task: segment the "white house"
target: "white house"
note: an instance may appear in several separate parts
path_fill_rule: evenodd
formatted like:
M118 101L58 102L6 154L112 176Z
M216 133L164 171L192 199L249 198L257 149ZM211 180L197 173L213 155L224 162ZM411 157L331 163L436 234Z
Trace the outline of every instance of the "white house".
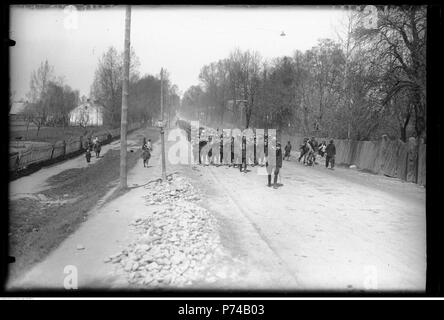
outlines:
M93 126L103 126L103 117L104 109L101 105L89 101L81 104L70 112L70 125Z
M11 102L11 108L9 114L12 115L17 115L23 112L25 109L27 105L27 101L19 100L21 101L15 101Z

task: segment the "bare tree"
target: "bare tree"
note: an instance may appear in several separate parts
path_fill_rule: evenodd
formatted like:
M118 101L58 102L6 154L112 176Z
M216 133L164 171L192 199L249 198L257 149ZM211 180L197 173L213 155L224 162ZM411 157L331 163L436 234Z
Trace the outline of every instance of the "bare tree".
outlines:
M96 70L93 83L91 89L91 95L94 100L98 100L106 109L109 116L108 122L110 122L112 126L117 126L120 121L122 94L123 55L118 53L114 47L110 47L106 53L104 53L100 60ZM135 82L139 79L138 71L137 70L139 63L134 51L131 51L130 81Z
M385 103L388 103L394 96L408 92L412 105L415 116L415 130L418 137L425 135L426 117L426 15L426 8L422 6L403 6L399 7L391 6L380 11L378 29L376 30L357 29L356 33L360 40L371 44L373 48L372 52L375 58L375 64L382 66L391 66L386 70L385 81L392 84L386 94Z
M54 74L54 68L49 64L47 60L43 61L37 70L32 72L31 76L30 85L30 90L28 94L28 98L31 103L35 103L40 100L43 100L43 96L44 96L48 88L48 84L55 79Z
M54 68L46 61L41 63L38 69L32 72L31 77L30 86L30 90L27 96L30 102L27 104L25 112L27 118L31 120L37 127L37 136L39 133L40 129L46 122L49 114L48 99L48 95L47 95L49 83L54 79Z
M78 116L76 120L79 126L85 129L85 131L90 121L90 114L87 109L88 108L83 108L79 110L79 112Z

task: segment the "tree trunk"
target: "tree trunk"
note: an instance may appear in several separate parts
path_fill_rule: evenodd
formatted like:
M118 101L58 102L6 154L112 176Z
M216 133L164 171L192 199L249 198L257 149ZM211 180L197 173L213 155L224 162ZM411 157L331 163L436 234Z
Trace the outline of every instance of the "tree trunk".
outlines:
M409 113L406 118L402 127L401 128L401 140L404 142L408 141L407 140L407 127L409 123L410 117L410 113Z
M28 138L28 132L29 128L30 120L27 121L26 133L25 140L29 139Z

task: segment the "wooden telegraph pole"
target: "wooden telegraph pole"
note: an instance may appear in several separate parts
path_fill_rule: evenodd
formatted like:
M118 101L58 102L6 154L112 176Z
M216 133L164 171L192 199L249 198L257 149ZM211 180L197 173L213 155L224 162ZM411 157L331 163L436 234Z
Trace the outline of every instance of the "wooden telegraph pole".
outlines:
M161 110L161 122L160 129L161 143L162 163L162 179L166 181L166 170L165 155L165 151L164 130L164 120L163 99L163 68L161 68L161 94L160 98Z
M124 50L124 67L123 74L122 97L121 124L121 135L120 158L120 189L127 189L127 120L128 98L129 76L130 54L130 35L131 13L131 6L127 6L126 9L125 27Z

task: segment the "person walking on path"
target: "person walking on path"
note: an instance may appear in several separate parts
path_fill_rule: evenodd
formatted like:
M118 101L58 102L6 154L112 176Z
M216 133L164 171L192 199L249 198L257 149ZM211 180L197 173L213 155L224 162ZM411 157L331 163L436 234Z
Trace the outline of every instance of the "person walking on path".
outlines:
M86 149L90 148L88 149L92 150L93 146L93 143L90 135L87 139L86 145Z
M96 156L96 158L99 158L100 156L101 148L101 144L100 142L96 137L97 141L96 139L94 145L94 149Z
M85 156L87 163L90 163L91 155L91 151L90 147L87 147L86 151Z
M148 167L148 163L151 156L151 152L147 144L144 144L142 147L142 153L143 165L144 167Z
M330 142L328 146L326 148L326 167L327 169L330 163L331 165L331 169L334 170L335 158L336 153L336 149L334 144L334 140L330 140Z
M143 139L142 146L142 155L143 163L144 167L148 167L148 163L151 156L152 149L151 140L151 139L146 140L145 136Z

